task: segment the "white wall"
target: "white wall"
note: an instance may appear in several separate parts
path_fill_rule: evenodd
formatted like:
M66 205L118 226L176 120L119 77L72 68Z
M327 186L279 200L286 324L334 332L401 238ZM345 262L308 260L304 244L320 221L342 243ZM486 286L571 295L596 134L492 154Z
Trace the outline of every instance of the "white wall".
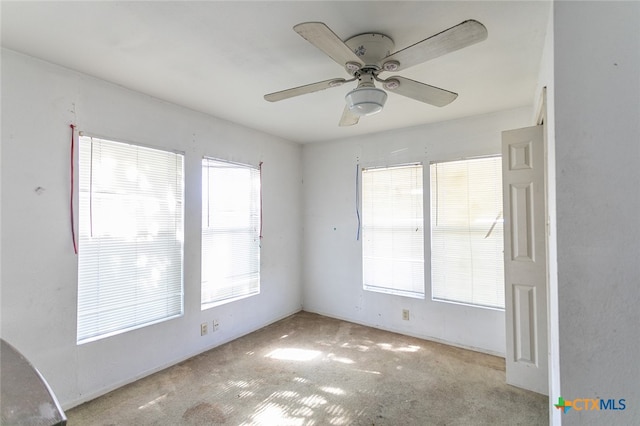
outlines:
M3 49L2 54L2 155L1 173L2 265L1 336L18 348L45 375L65 409L137 378L252 331L301 309L301 147L296 144L154 99L93 78ZM183 317L80 346L76 345L77 258L72 249L69 213L69 155L71 122L79 129L100 136L185 152L185 252L184 261L185 313ZM203 155L253 164L263 161L264 238L262 248L261 295L200 312L200 162ZM220 330L201 338L199 323L219 319ZM45 189L39 196L35 191L38 186Z
M623 411L572 411L562 416L562 424L640 424L640 330L640 167L640 2L562 2L554 4L555 120L558 289L560 377L561 393L565 399L583 398L626 399L628 407Z
M555 110L554 99L555 95L554 78L553 13L550 12L536 90L532 101L536 106L535 111L537 115L542 106L542 93L546 87L545 146L548 226L547 245L547 260L548 280L547 284L548 361L549 400L556 403L561 395L560 388L560 377L558 311L557 242L555 167ZM550 407L549 414L550 424L561 424L562 411ZM549 4L550 8L553 8L553 4Z
M505 354L505 312L431 301L430 296L429 251L424 252L427 260L425 277L427 288L425 300L407 298L362 290L361 253L360 241L356 241L357 225L355 194L356 164L375 165L389 165L415 161L436 161L500 153L501 131L531 125L531 108L521 108L504 112L325 143L306 145L303 151L304 229L304 309L310 311L380 328L497 354ZM411 321L402 320L401 309L410 309ZM425 214L428 214L428 191L425 191Z

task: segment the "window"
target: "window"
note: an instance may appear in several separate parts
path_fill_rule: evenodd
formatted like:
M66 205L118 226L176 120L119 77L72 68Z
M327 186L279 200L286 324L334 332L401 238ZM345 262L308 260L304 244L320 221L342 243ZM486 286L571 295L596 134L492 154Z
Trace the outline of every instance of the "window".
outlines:
M183 155L156 149L82 136L79 143L79 232L78 317L77 342L81 344L179 316L183 314Z
M431 245L432 295L434 300L446 301L493 308L504 309L504 274L501 157L493 157L431 164L430 168L431 180Z
M201 308L203 309L260 293L260 170L254 167L205 158L202 162L202 261Z
M364 289L424 299L424 230L423 207L423 169L421 164L415 164L383 168L363 169L362 174L362 228L363 274Z

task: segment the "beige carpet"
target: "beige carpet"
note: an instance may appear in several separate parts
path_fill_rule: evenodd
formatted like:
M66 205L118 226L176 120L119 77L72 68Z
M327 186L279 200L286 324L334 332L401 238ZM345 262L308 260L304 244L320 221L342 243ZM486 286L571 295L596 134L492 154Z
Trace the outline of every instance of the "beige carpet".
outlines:
M505 385L504 359L379 330L304 312L301 312L267 327L110 393L66 412L70 425L387 425L548 425L548 397Z

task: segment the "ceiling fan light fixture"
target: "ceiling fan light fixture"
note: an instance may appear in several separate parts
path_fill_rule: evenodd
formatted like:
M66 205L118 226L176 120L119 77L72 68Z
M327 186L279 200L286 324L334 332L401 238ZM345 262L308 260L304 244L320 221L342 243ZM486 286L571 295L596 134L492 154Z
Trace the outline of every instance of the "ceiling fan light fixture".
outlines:
M359 87L349 92L345 98L349 111L358 116L366 116L375 114L381 111L387 99L387 94L383 90L373 87Z

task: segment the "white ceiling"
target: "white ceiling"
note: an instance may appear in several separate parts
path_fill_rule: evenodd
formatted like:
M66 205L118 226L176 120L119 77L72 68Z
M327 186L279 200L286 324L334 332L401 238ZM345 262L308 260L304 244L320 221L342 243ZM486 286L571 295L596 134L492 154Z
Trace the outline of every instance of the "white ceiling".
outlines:
M341 1L327 2L244 1L106 2L81 1L13 2L1 2L2 46L95 76L161 99L294 141L304 143L334 139L447 120L532 104L550 8L548 1L439 2L427 1ZM446 107L439 108L391 93L384 110L377 115L362 118L357 126L338 127L346 93L355 87L355 83L273 103L263 100L264 94L332 78L349 78L342 68L291 29L296 23L321 20L343 39L365 32L378 32L390 36L399 50L467 19L476 19L486 26L489 34L486 41L402 71L400 75L459 93L458 99Z

